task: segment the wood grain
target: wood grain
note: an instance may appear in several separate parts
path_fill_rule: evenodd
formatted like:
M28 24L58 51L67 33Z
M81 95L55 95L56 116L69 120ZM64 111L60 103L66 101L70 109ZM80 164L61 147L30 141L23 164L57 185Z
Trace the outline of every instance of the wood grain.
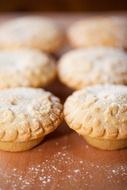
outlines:
M68 128L64 122L56 131L46 137L44 141L40 145L33 149L29 151L20 153L12 153L0 151L0 190L18 190L22 189L29 190L108 190L127 190L127 149L122 150L118 151L101 151L90 146L85 142L83 138ZM58 96L64 101L68 95L73 92L60 83L57 78L57 80L46 88L46 89L51 91ZM75 15L71 16L67 15L52 15L52 19L53 18L65 26L65 27L75 20L85 16L86 15ZM5 15L0 17L1 22L7 19L16 16L14 15Z

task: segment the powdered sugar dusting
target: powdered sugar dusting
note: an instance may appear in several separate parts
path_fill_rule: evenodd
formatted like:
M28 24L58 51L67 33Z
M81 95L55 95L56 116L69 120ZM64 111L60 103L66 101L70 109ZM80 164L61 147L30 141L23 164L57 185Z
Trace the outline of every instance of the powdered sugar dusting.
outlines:
M51 158L46 159L40 163L36 163L36 162L31 165L26 167L25 171L21 171L17 168L13 168L9 170L8 170L3 173L2 169L0 167L0 178L1 178L6 181L6 186L13 190L21 189L22 190L27 189L31 189L35 188L34 184L38 185L36 188L41 190L46 189L51 189L52 185L55 184L56 189L64 189L64 187L61 187L61 184L65 184L65 187L67 187L71 189L76 189L76 185L79 184L79 190L83 190L82 185L82 183L84 187L88 187L92 189L94 188L95 180L97 180L96 174L97 176L98 174L98 180L100 175L103 175L105 180L106 184L110 185L112 184L117 185L127 181L127 165L125 164L113 165L113 166L109 164L103 165L98 164L100 163L95 163L84 159L84 160L81 159L77 156L74 157L73 153L70 153L66 150L68 150L68 146L63 146L62 148L61 146L61 151L59 151L52 155ZM4 189L0 183L0 190L4 190ZM122 181L119 180L119 176L122 176Z

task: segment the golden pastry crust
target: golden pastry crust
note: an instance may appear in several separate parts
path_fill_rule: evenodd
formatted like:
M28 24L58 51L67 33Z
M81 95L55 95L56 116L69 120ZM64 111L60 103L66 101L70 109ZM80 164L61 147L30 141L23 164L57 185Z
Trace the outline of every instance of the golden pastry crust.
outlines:
M0 148L3 149L10 151L18 151L25 150L31 148L37 144L48 134L55 130L61 122L63 117L62 110L62 106L59 99L53 95L49 92L47 92L41 89L23 88L14 88L16 89L12 89L0 90L0 105L1 103L0 112ZM10 150L9 147L13 147Z
M0 141L0 150L8 151L12 152L16 152L25 151L31 149L37 145L42 141L44 137L40 137L42 138L35 139L27 142L4 142Z
M89 87L86 88L73 93L66 101L64 107L64 111L65 119L70 128L74 129L74 130L85 138L88 142L97 147L104 149L117 149L122 148L121 145L122 143L123 147L127 146L127 88L126 86L118 85L97 85L99 86ZM112 146L111 145L111 144L115 144L116 145ZM103 143L106 144L104 147ZM100 140L100 144L98 143ZM126 140L124 141L121 140ZM112 143L109 142L114 142ZM109 145L110 147L107 146Z
M29 49L21 49L19 50L10 51L8 50L1 50L0 53L0 87L1 89L6 88L12 88L24 86L25 87L29 87L27 86L34 87L42 87L46 85L54 79L56 75L56 69L55 64L53 59L46 54L41 52L37 50Z
M107 139L109 140L103 139L94 138L87 136L85 136L85 140L91 145L97 148L99 148L105 150L116 150L120 149L125 148L127 147L127 139L111 140Z
M99 47L97 48L93 48L83 49L73 50L63 55L59 62L58 67L58 74L61 81L66 85L74 89L80 89L89 86L99 84L127 84L127 54L123 51L115 48L111 48Z
M0 48L11 49L24 48L22 47L29 48L34 48L51 53L53 53L57 51L63 44L65 40L64 32L63 31L57 24L50 20L42 17L36 16L29 16L25 17L20 17L9 21L3 24L0 29Z
M86 19L80 20L71 25L68 31L68 37L70 42L73 47L84 47L103 46L114 47L125 48L126 50L127 46L127 25L126 18L122 17L115 17L111 16L113 17L97 17Z

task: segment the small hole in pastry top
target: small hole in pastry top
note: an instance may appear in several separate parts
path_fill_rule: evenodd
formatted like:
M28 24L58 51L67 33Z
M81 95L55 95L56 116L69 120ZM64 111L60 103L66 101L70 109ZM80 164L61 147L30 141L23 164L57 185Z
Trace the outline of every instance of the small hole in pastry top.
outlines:
M14 106L18 104L16 99L12 99L10 102L10 104Z
M15 102L11 102L11 105L17 105L17 103Z

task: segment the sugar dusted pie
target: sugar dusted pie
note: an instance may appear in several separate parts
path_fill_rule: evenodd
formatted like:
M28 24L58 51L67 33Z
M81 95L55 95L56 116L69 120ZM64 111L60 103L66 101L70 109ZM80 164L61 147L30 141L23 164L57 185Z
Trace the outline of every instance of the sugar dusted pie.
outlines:
M87 142L93 146L98 148L108 150L112 150L119 149L127 147L127 87L123 85L98 85L93 87L88 87L73 93L66 101L64 107L64 111L65 119L70 128L71 128L84 137Z
M127 49L127 18L121 17L109 16L111 17L96 17L87 19L83 19L78 21L74 23L70 27L68 31L68 37L70 42L73 47L89 47L98 46L115 47Z
M64 38L64 34L62 29L55 23L51 20L40 16L24 16L26 17L21 17L13 19L10 20L2 24L1 23L0 32L0 48L12 49L23 48L23 47L28 48L34 48L51 53L53 53L57 51L62 46L65 39Z
M17 151L22 151L30 149L40 143L45 136L55 130L61 122L63 117L62 110L62 106L59 99L53 95L49 92L47 92L41 89L25 88L16 88L14 89L10 89L0 90L0 148L1 150L12 151L16 152Z
M0 50L0 87L1 89L5 88L22 87L20 86L29 87L42 87L46 85L55 78L56 72L56 68L54 62L54 60L46 54L41 52L37 50L29 49L21 49L17 50L11 50L13 51L5 50Z
M127 85L127 54L123 51L116 48L111 48L99 47L97 48L92 48L73 50L69 52L62 56L63 57L59 60L58 69L58 74L61 81L68 86L74 89L80 89L89 86L99 84L123 84Z

